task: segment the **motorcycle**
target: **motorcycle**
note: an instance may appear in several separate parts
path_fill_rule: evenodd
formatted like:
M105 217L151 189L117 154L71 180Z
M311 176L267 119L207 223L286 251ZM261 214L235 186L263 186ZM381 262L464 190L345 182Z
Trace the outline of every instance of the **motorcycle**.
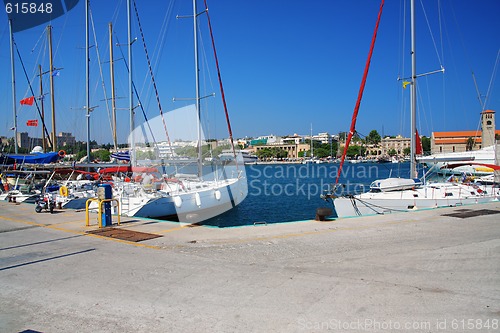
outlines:
M35 209L36 213L41 213L43 210L50 211L50 213L53 213L55 208L56 204L55 200L51 194L44 194L43 196L41 195L35 202Z

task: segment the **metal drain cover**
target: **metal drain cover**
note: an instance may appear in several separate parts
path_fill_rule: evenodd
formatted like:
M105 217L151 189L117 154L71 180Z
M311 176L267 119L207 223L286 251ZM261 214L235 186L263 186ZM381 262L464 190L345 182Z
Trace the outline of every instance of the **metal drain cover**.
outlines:
M500 214L500 211L487 209L477 210L471 210L463 209L458 212L446 214L441 215L444 216L460 218L467 218L480 216L487 215Z
M155 238L162 237L161 235L147 233L123 229L108 227L110 228L96 229L98 230L88 231L87 233L101 236L134 242L138 242Z

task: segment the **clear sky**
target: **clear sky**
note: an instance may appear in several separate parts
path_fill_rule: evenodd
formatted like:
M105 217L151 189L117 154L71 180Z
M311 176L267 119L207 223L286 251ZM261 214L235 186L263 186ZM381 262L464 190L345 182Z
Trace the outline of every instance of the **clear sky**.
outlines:
M250 1L208 0L227 102L235 137L270 135L308 134L312 123L314 133L348 131L380 3L376 0L316 0L302 1L256 0ZM486 108L500 111L500 85L493 77L500 45L500 0L417 0L417 71L421 73L437 70L442 64L446 71L419 79L419 102L417 122L421 134L428 135L433 131L473 130L478 128L481 108L471 72L475 73L477 87L483 97L489 92ZM403 90L397 76L406 77L410 74L409 37L409 0L387 0L385 5L356 129L365 136L374 128L384 135L409 135L409 89ZM192 97L193 60L190 54L192 46L192 22L174 17L191 13L191 1L152 1L142 0L137 5L153 65L164 111L184 106L185 102L172 102L173 97ZM55 80L56 120L57 132L71 132L80 140L86 140L85 103L84 3L80 0L79 4L66 15L53 21L54 66L64 68ZM109 74L108 21L115 24L115 42L126 43L126 0L107 1L90 2L107 94L109 98ZM0 15L0 96L2 117L0 135L12 137L12 105L8 25L6 13ZM39 63L48 70L48 59L43 25L14 35L30 79L38 92L37 68ZM95 47L91 51L91 106L99 105L91 115L91 137L99 143L112 142ZM139 39L134 45L134 79L148 116L152 118L159 114L147 75L147 67L136 19L133 15L133 36ZM36 107L19 106L19 100L31 95L20 63L16 56L16 75L19 131L27 131L32 137L41 136L41 127L26 127L26 120L37 118ZM128 108L127 75L123 60L115 63L117 102L119 108ZM125 142L128 131L128 111L119 109L119 142ZM222 121L224 117L221 108L215 122L220 122L212 136L227 137ZM216 72L212 70L212 83L201 81L221 99L217 87ZM209 42L205 18L199 18L205 44ZM114 47L115 59L121 58L120 48ZM44 81L44 90L49 90L47 77ZM137 120L142 121L141 112L138 108Z

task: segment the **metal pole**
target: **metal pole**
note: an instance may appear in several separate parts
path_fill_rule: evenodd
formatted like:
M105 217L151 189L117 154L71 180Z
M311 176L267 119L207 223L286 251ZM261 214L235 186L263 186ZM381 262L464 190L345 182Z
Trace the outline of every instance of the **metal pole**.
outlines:
M129 100L130 122L130 153L131 165L134 166L136 165L135 152L135 139L133 134L134 126L134 109L133 105L134 101L133 96L133 76L132 70L133 66L132 61L132 47L131 49L132 44L131 21L131 0L127 0L127 8L128 30L128 49L129 83Z
M111 86L111 94L112 110L113 132L113 139L115 152L118 148L117 139L117 131L116 124L117 126L116 117L116 106L115 93L114 70L114 64L113 43L112 32L113 30L111 21L109 24L109 38L110 60L110 64Z
M90 92L89 81L90 77L89 66L90 61L89 48L90 48L89 43L89 25L88 27L89 19L89 0L85 0L85 16L86 24L85 37L86 41L85 54L85 59L86 81L86 115L87 137L87 163L91 163L91 158L90 139L91 135L90 130Z
M43 86L42 67L43 66L39 65L39 72L40 82L39 80L40 87L41 109L42 127L45 121L44 116L45 118L44 111L44 103ZM45 153L47 150L45 134L45 132L42 128L42 144L43 152Z
M414 0L411 0L411 57L412 61L411 88L411 117L410 121L411 131L411 141L410 152L411 156L410 163L410 177L414 178L418 176L416 166L416 98L417 100L416 91L416 81L417 77L416 70L416 46L415 11L415 7Z
M50 68L49 70L50 76L51 98L52 120L52 151L55 152L57 148L56 124L55 113L54 91L53 72L54 66L53 68L53 63L52 40L52 26L48 24L47 29L49 49L49 64Z
M197 127L198 133L198 177L202 178L202 147L201 136L202 138L201 131L201 119L199 83L199 70L198 47L197 32L198 28L197 21L197 7L196 0L193 0L193 7L194 41L194 46L195 68L196 92L196 108L198 119Z
M13 116L14 138L15 153L18 154L18 148L17 127L17 110L16 97L15 80L15 76L14 53L14 46L12 26L12 21L13 20L9 19L10 44L11 66L12 88L12 100Z

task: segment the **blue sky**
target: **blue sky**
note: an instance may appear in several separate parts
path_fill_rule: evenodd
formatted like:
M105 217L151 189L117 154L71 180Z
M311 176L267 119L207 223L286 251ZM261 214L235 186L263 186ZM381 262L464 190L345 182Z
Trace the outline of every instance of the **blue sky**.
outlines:
M364 0L342 1L338 0L282 1L256 0L249 2L226 0L208 1L233 133L237 137L268 135L308 134L312 123L314 132L336 133L348 130L366 60L380 2ZM417 0L417 71L421 73L439 69L442 64L447 72L424 77L419 80L419 102L417 122L421 134L428 135L433 131L472 130L478 128L481 109L471 72L475 73L478 88L483 96L489 91L487 109L500 110L500 85L492 79L500 43L500 2L496 0L441 0L440 12L437 1ZM386 135L409 135L409 89L403 90L396 77L410 74L409 27L404 28L404 20L409 20L408 9L409 1L388 0L385 5L356 129L366 136L373 128ZM164 112L182 106L187 102L172 102L172 97L193 97L192 23L188 20L176 20L175 15L191 14L191 1L178 0L174 4L139 0L137 4L154 69ZM57 132L72 132L80 140L86 140L85 111L81 109L85 105L84 6L82 0L72 11L52 22L55 53L54 65L65 69L55 79ZM108 22L113 21L115 26L115 42L126 43L126 1L118 0L91 3L101 62L108 61ZM2 112L0 135L11 137L12 113L9 42L7 16L0 13L0 97ZM38 92L38 80L34 78L38 63L48 69L44 25L16 34L15 39L31 80ZM99 105L91 115L91 136L100 143L111 142L109 119L106 108L95 48L91 52L91 106ZM139 38L134 45L134 79L149 118L157 116L159 112L146 76L147 70L140 34L134 16L133 35ZM208 117L215 129L209 135L220 138L227 137L215 70L211 69L212 82L203 79L202 86L217 93L213 107L217 115ZM115 64L118 108L128 108L126 72L123 61L119 60ZM35 107L18 107L18 129L34 136L41 136L41 128L25 127L26 120L38 118ZM16 57L17 104L23 98L31 95L20 64ZM128 131L128 110L119 110L119 142L125 142ZM103 74L109 98L109 64L103 63ZM209 42L205 18L200 18L204 44ZM115 59L121 58L119 47L114 47ZM163 22L168 23L165 35L160 34ZM155 47L162 44L161 52L155 52ZM137 121L143 119L138 108ZM211 66L209 46L207 63ZM48 91L49 86L46 78L44 90Z

